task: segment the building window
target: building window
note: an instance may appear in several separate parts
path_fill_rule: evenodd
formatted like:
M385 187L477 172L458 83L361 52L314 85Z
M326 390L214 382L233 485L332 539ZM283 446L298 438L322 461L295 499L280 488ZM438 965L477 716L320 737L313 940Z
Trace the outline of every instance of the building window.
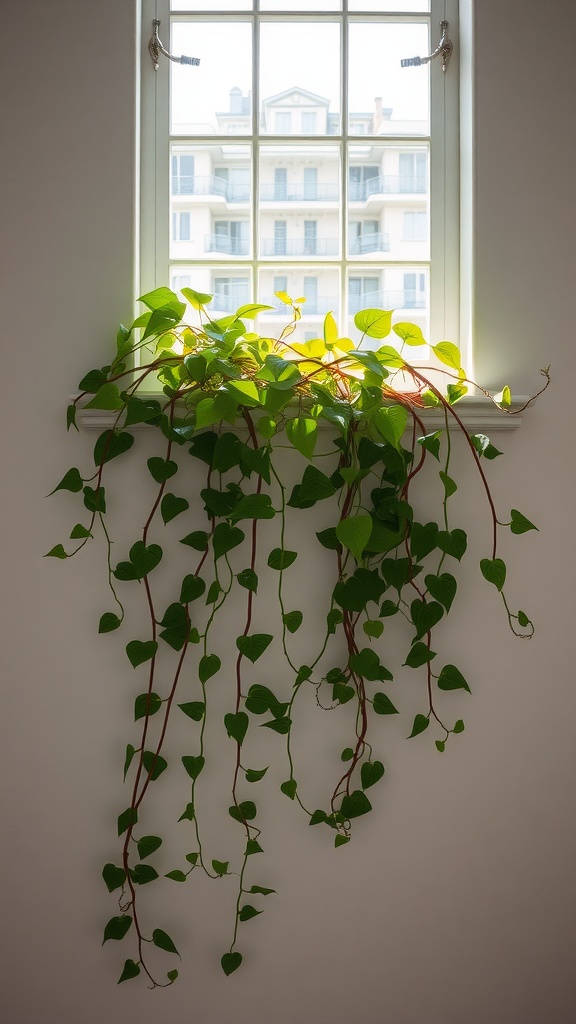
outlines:
M425 211L405 211L403 215L403 239L406 241L426 241L428 236L428 230L427 215Z
M291 0L288 6L265 0L212 0L197 14L181 0L143 0L144 18L159 17L170 52L200 57L198 68L161 61L158 72L143 58L143 75L142 244L142 292L182 275L192 277L192 288L211 294L218 281L218 308L227 308L237 294L275 306L274 290L308 298L296 334L303 338L308 317L332 310L346 335L356 337L353 316L362 304L396 309L400 318L406 308L420 309L419 322L434 338L455 336L458 327L457 264L446 257L458 249L446 242L458 238L457 140L457 78L454 64L444 74L438 61L402 69L401 59L434 50L439 22L446 17L457 32L457 0L402 0L401 5L323 0ZM287 311L281 305L275 314L275 326ZM222 283L237 281L236 291Z

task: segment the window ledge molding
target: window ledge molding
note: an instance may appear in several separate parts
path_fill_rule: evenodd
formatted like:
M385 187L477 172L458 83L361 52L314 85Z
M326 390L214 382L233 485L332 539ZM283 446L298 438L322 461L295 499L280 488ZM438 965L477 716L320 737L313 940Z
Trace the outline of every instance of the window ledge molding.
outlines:
M483 396L467 396L456 404L455 409L459 418L469 432L507 432L516 430L522 425L523 413L510 414L500 411ZM102 410L89 409L80 405L77 415L78 424L85 430L100 432L114 427L116 423L116 416L114 412ZM444 414L443 409L423 409L420 414L426 429L434 430L444 426ZM512 399L511 411L522 409L529 400L527 396L517 396ZM166 397L161 393L151 393L145 396L149 399L161 400ZM450 417L449 429L458 429L458 425L454 417ZM136 425L134 429L140 430L147 427L146 423ZM69 401L73 402L77 396L72 396ZM330 426L326 420L325 427Z

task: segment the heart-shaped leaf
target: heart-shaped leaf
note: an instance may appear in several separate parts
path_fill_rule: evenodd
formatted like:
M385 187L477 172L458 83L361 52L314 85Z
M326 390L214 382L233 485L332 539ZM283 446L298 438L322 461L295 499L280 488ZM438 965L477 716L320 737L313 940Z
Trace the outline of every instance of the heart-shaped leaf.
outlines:
M414 640L419 640L432 629L435 624L443 617L444 610L438 602L427 602L423 600L416 600L411 603L410 609L411 617L417 631Z
M443 552L452 556L460 561L464 554L467 547L467 537L465 532L460 529L455 529L451 531L439 531L437 538L437 545Z
M455 596L457 588L457 583L455 578L449 573L444 573L438 576L429 574L425 578L426 587L433 598L444 606L447 612L449 611Z
M205 764L205 758L200 755L198 756L182 756L182 763L186 771L192 780L196 780L203 769Z
M111 863L107 863L102 870L102 876L109 892L113 892L115 889L120 888L124 885L126 878L126 873L124 869Z
M369 761L363 763L361 767L361 781L364 789L368 788L376 783L383 777L385 770L383 764L379 761Z
M470 693L470 688L461 673L454 665L449 664L444 666L438 679L438 687L443 690L464 689Z
M502 559L496 558L494 559L482 559L480 563L481 572L486 580L494 585L500 591L502 591L506 577L506 565Z
M170 492L162 498L160 510L165 525L183 512L189 508L189 503L185 498L179 497Z
M214 530L212 542L213 544L214 557L216 560L238 545L244 540L245 534L240 528L230 526L227 522L217 524Z
M154 853L162 844L162 838L155 836L144 836L137 842L138 856L142 860Z
M244 712L229 713L224 716L224 723L229 737L235 740L241 746L248 728L249 722L249 716Z
M152 659L156 653L158 648L158 643L155 641L145 641L133 640L128 643L126 647L126 652L131 663L134 668L147 661Z
M179 955L178 951L174 943L168 934L162 930L157 928L152 932L152 941L157 947L171 953Z
M178 470L178 466L176 462L170 460L166 460L158 457L153 457L147 460L148 468L154 480L158 483L163 483L172 477Z
M238 969L242 962L242 955L238 952L230 952L223 955L221 959L221 965L224 973L228 976Z
M351 551L357 562L362 560L363 553L372 532L373 525L371 516L367 515L356 515L341 519L336 527L336 535L339 542L345 547Z
M253 634L249 636L241 636L236 639L236 645L239 651L253 663L262 655L272 641L274 636L267 634Z
M219 671L221 664L220 658L216 655L212 654L213 655L204 655L200 660L198 672L199 678L202 683L206 682L210 678Z
M136 977L140 974L140 966L131 959L126 959L123 970L117 984Z
M105 927L104 934L103 943L110 939L117 940L123 939L132 924L132 917L128 915L122 915L111 918Z
M512 533L517 534L521 534L531 530L535 530L539 529L516 509L511 509L511 521L510 528Z
M421 714L417 714L414 719L412 730L408 738L412 738L418 735L427 729L429 725L429 718Z
M369 801L364 792L360 790L356 790L351 793L344 796L341 807L341 813L345 819L351 819L362 815L372 810L372 806Z
M382 715L397 714L398 710L387 695L383 692L379 692L374 695L373 704L374 711L378 714Z

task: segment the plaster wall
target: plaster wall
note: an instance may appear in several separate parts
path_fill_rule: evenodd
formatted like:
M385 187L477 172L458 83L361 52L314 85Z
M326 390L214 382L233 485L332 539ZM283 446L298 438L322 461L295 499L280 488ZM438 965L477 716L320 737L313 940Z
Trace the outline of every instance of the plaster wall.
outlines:
M87 463L95 436L65 436L62 425L66 398L88 366L104 363L118 321L130 318L132 291L134 3L100 0L98 4L30 0L3 11L1 190L1 323L4 360L1 415L2 543L1 895L0 1020L4 1024L185 1024L349 1024L568 1024L574 1017L574 670L570 654L574 615L573 511L575 494L571 393L576 361L573 341L576 149L572 128L576 77L573 50L576 10L570 0L548 0L545 26L537 0L485 0L475 5L475 113L474 322L477 376L489 386L509 382L519 394L538 388L540 365L552 363L553 385L516 433L501 438L507 455L493 464L494 492L505 513L512 503L540 525L540 532L503 541L514 599L534 617L538 631L530 642L512 640L493 589L478 581L477 561L485 552L481 535L460 578L472 590L455 617L454 662L467 666L473 694L451 697L454 716L466 718L467 731L440 757L431 743L403 740L401 729L386 725L387 776L350 845L338 851L288 805L270 813L262 882L279 890L265 914L246 925L246 965L227 980L218 965L230 923L229 906L222 894L179 892L166 911L168 932L181 926L177 903L190 899L190 935L178 935L185 959L177 986L152 993L137 981L115 986L124 949L99 946L102 925L115 911L98 875L111 849L128 712L133 696L115 643L94 633L98 617L108 604L97 552L69 563L41 559L77 511L71 495L42 500L69 467ZM481 493L459 498L462 519L477 517ZM130 524L120 518L120 536L129 536ZM406 684L406 706L417 699Z

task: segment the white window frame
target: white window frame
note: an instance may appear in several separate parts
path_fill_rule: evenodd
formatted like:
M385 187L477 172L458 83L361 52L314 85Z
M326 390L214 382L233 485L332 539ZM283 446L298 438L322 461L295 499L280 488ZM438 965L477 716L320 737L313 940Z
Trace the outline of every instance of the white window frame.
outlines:
M470 299L467 283L470 267L464 268L464 288L461 292L460 179L460 148L457 130L447 136L445 126L459 126L460 103L459 90L459 6L464 6L466 19L470 21L470 0L430 0L430 35L431 51L437 45L440 21L447 19L454 49L446 74L442 72L440 57L431 62L430 129L432 140L429 163L430 185L430 261L430 279L431 341L453 338L467 348ZM162 41L169 48L170 0L141 0L142 70L141 98L139 207L139 288L141 293L168 282L170 238L170 145L168 124L170 65L162 56L159 71L154 71L147 50L153 18L160 19ZM346 211L343 203L344 234L340 264L343 282L348 259ZM262 265L253 246L252 256L242 262L251 268L251 279L257 282L257 268ZM356 137L354 125L345 126L346 102L341 109L342 127L353 145ZM377 136L382 143L393 141L416 145L423 140L401 137ZM253 197L258 194L258 166L253 160ZM238 135L238 143L255 146L255 136ZM347 290L343 283L341 290L341 319L343 324ZM371 268L359 267L352 270L353 276L370 276ZM468 184L463 192L466 208L471 210L471 188ZM342 160L342 195L346 196L347 170ZM471 234L464 231L465 253L471 246ZM299 19L314 16L311 12L290 12ZM342 135L328 137L331 143L342 145ZM247 12L229 11L230 18L246 16ZM214 20L214 12L205 11L206 20ZM261 136L261 145L267 145L271 136ZM255 68L253 94L258 95ZM264 11L263 17L274 18L274 12ZM367 10L366 21L374 17L374 12ZM469 103L470 95L464 92L464 104ZM377 266L384 271L389 263L383 262ZM313 142L316 136L305 135L307 141ZM469 128L464 143L471 142ZM329 17L338 17L338 12L330 12ZM196 7L199 11L203 4L198 0ZM183 12L173 12L175 19ZM177 138L183 145L188 140Z

